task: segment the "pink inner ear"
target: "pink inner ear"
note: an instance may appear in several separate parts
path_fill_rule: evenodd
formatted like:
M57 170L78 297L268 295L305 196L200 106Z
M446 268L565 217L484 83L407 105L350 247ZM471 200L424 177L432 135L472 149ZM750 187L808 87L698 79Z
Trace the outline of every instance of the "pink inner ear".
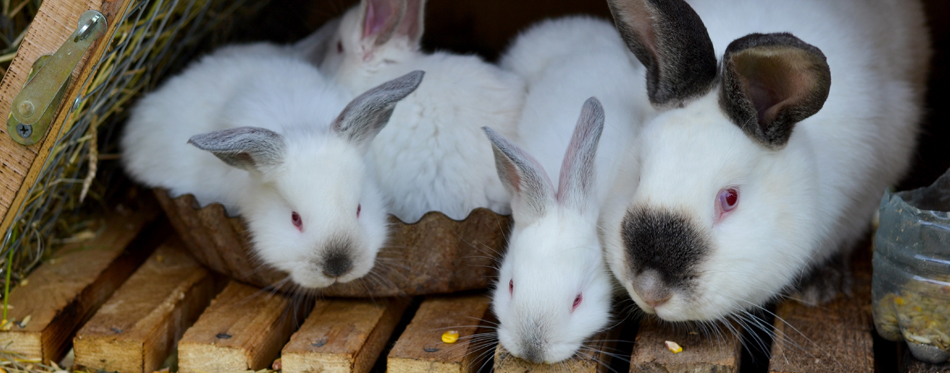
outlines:
M395 10L390 1L383 0L383 1L375 0L377 1L369 0L366 4L364 23L363 39L373 36L379 33L395 15Z

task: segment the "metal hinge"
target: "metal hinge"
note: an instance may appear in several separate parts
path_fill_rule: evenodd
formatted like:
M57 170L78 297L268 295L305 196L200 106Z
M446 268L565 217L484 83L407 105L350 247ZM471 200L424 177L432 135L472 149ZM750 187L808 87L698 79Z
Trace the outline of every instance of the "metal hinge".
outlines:
M80 16L78 27L75 31L54 54L42 56L35 61L23 89L13 99L7 126L8 135L16 142L25 145L35 144L43 138L61 103L72 76L72 72L91 45L104 34L107 28L106 17L96 10L88 10Z

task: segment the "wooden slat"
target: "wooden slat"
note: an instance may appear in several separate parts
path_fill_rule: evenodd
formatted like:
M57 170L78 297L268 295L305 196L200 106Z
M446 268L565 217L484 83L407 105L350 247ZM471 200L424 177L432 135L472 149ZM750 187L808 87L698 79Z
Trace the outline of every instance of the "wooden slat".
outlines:
M45 362L58 361L68 348L71 337L76 331L134 271L148 256L157 245L155 234L166 234L171 231L167 223L155 222L160 213L155 202L138 207L134 210L124 208L116 211L104 221L99 235L92 240L66 245L56 251L56 255L41 265L23 281L26 285L12 290L10 295L8 319L17 321L30 320L23 327L15 326L10 330L0 332L0 344L5 350L15 352L32 359L41 359Z
M333 300L319 301L305 322L281 351L282 373L299 373L325 371L362 373L369 372L409 304L411 298L394 298L379 300Z
M554 373L562 372L597 373L602 373L610 371L611 357L603 352L611 352L616 344L617 337L620 331L619 327L596 334L586 345L592 350L578 352L573 358L554 364L537 364L523 360L512 355L499 344L496 348L494 359L494 372L499 373L547 372Z
M775 332L776 336L773 342L769 372L868 372L874 370L874 365L871 311L871 275L870 250L863 246L854 256L852 261L853 275L852 297L841 295L829 304L811 307L792 300L781 303L776 309Z
M74 341L75 364L89 368L123 372L151 372L158 368L184 332L198 317L214 295L216 289L214 277L186 253L177 237L173 237L160 246L136 272L116 292L78 333Z
M179 344L179 373L199 372L204 373L255 370L269 367L291 335L313 306L313 302L297 300L280 294L275 294L232 281L214 300L197 321L185 334Z
M104 36L92 45L72 74L73 80L63 97L64 102L71 103L78 94L83 82L92 74L95 61L99 60L109 45L109 38L117 26L115 20L120 19L127 9L131 0L45 0L41 6L0 84L0 117L5 121L10 114L13 97L22 89L33 63L42 55L54 53L78 26L78 18L85 10L96 9L103 13L108 23L108 28ZM26 198L29 188L37 179L68 113L69 104L62 104L47 131L45 139L31 146L24 146L14 142L6 132L6 125L0 125L0 215L4 217L0 223L0 232L5 232L11 225L22 201Z
M483 342L471 336L488 331L479 324L489 313L490 299L482 294L463 296L429 297L423 301L410 323L406 328L387 357L387 372L393 373L436 372L444 373L455 372L475 372L483 362L476 358L490 346L482 346ZM459 340L453 344L443 343L441 339L443 333L452 329L459 333Z
M721 333L714 336L661 324L651 318L644 320L641 324L635 340L633 352L631 356L631 372L708 373L718 372L726 373L739 371L742 348L740 326L731 325L732 330L724 326L720 327ZM666 340L675 342L683 348L682 352L674 354L665 345Z

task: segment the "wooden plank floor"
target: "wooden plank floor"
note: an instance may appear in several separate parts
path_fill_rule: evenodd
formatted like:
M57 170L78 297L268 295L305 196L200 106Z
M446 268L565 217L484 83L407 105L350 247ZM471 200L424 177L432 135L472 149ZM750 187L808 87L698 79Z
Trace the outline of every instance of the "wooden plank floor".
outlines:
M27 358L55 360L74 340L77 364L113 371L150 372L177 346L179 367L182 372L216 372L268 368L279 355L284 372L495 372L556 371L587 372L829 372L871 372L876 365L907 373L950 373L950 364L936 366L918 362L893 343L875 350L869 307L870 265L867 252L854 258L854 295L820 307L807 307L790 301L777 306L774 333L781 335L767 348L755 347L749 352L743 345L757 346L749 340L749 330L731 331L706 336L645 319L597 336L598 348L612 353L595 356L579 356L559 366L535 366L516 359L495 344L489 297L476 293L416 298L360 300L326 299L293 302L290 298L232 282L213 304L209 299L227 283L194 264L182 251L167 251L180 246L173 237L147 259L148 248L130 257L129 250L147 239L167 238L168 223L139 213L112 219L98 239L86 243L110 253L99 260L88 259L96 250L64 251L29 277L28 284L14 290L8 317L17 321L0 332L0 341L26 354ZM52 303L32 293L43 290L49 282L71 282ZM50 271L61 263L84 269L82 276L60 278L53 275L78 271ZM458 342L444 343L441 335L450 329L459 332ZM668 340L679 343L685 350L675 355L663 345ZM188 262L179 273L163 268ZM174 345L183 332L182 343Z

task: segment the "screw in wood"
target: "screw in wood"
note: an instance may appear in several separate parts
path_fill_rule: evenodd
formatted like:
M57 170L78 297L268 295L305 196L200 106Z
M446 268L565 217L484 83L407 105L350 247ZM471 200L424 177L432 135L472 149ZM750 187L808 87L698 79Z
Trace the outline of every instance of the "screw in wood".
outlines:
M28 138L32 133L32 126L27 125L22 123L19 123L16 128L16 132L22 137L24 138Z
M216 333L216 338L221 339L229 339L233 337L229 334L225 333L218 333L217 335Z

